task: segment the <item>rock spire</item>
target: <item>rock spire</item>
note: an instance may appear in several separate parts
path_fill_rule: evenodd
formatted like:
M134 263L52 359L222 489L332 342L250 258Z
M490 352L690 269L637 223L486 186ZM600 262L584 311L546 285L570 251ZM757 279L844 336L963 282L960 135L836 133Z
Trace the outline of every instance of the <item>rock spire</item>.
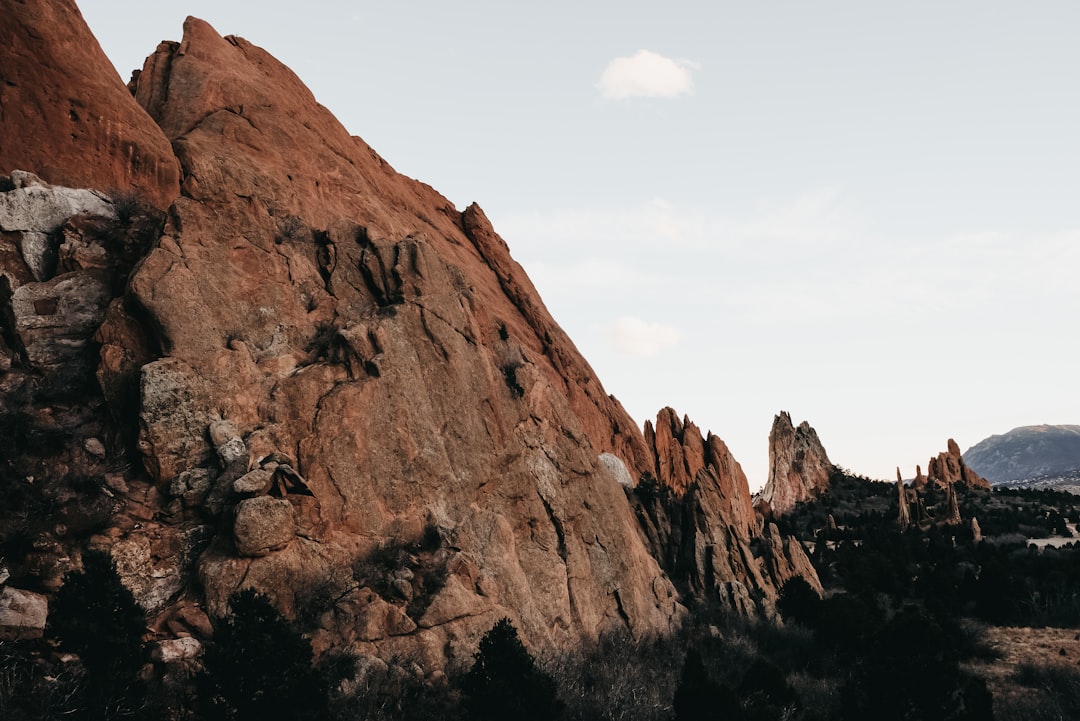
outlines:
M783 411L775 417L769 437L769 451L770 467L768 480L757 499L757 507L766 515L782 515L790 511L796 503L812 498L827 489L835 467L830 460L815 430L805 421L795 428L789 413Z

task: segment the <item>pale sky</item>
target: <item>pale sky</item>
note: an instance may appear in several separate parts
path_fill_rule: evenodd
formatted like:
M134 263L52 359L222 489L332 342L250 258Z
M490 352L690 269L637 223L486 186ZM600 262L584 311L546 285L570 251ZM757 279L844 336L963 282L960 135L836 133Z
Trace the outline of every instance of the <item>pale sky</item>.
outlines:
M1080 286L1080 3L1071 0L696 2L279 2L82 0L80 9L125 81L162 39L178 40L189 13L263 47L293 69L352 133L362 137L399 171L434 186L460 208L478 201L604 384L640 424L668 404L725 440L757 489L767 475L767 435L780 409L814 425L834 462L873 477L892 479L899 464L908 478L953 436L962 449L1019 425L1080 423Z

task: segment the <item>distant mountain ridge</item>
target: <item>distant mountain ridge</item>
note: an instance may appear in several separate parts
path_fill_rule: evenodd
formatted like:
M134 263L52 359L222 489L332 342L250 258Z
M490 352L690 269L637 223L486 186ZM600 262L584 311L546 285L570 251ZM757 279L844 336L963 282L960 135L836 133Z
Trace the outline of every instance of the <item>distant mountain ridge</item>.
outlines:
M1018 427L1004 434L990 436L971 447L963 454L969 466L994 483L1065 473L1080 468L1080 425L1042 425Z

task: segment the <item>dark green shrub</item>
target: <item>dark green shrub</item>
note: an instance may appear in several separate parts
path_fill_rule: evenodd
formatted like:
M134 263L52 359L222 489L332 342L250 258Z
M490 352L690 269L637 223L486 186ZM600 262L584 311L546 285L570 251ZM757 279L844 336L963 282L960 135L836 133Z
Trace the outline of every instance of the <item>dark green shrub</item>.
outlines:
M692 647L687 653L679 683L674 696L673 705L675 721L702 721L716 719L735 720L743 718L742 710L731 689L712 680L707 673L700 653Z
M551 677L539 670L519 638L516 630L509 620L503 618L482 639L472 667L462 680L463 703L467 718L471 721L551 721L561 716L562 708L556 696L556 686Z
M203 671L198 680L201 718L235 721L312 721L325 717L327 694L322 676L314 668L310 644L279 614L266 597L249 589L233 595L230 600L231 614L216 624L214 642L206 647Z
M102 552L91 551L83 555L83 571L69 574L50 607L48 632L64 650L78 655L85 672L85 684L80 688L72 715L79 718L106 719L136 716L143 706L142 685L136 677L145 660L141 638L146 629L144 613L129 590L121 582L111 556Z

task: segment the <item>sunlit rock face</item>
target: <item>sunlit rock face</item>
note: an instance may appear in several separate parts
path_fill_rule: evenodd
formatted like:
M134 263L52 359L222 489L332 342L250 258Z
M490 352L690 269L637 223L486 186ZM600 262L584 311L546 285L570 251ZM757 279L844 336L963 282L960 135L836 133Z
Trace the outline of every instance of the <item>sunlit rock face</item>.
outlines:
M835 469L815 431L806 421L795 427L788 412L782 412L775 417L769 437L769 449L770 467L768 480L757 499L758 507L767 515L783 515L790 511L797 503L817 496L828 488L830 479Z
M461 212L428 186L398 174L360 139L350 136L289 70L256 46L189 17L181 41L161 43L126 92L71 4L56 2L0 20L8 33L27 33L16 21L39 18L40 52L5 59L5 73L75 66L117 91L97 109L110 131L86 140L92 149L77 156L57 145L52 156L19 155L18 164L93 189L105 209L83 209L105 217L117 190L134 191L151 206L166 207L149 248L128 275L104 278L91 269L39 279L31 246L5 236L6 317L14 318L1 350L8 366L74 371L81 382L71 395L81 417L57 428L67 444L34 461L60 478L76 469L111 479L88 538L50 530L54 584L86 544L111 550L125 581L163 629L192 604L222 615L234 590L252 587L268 595L287 616L305 618L317 653L337 648L387 659L409 657L428 670L470 657L481 634L507 615L534 649L566 648L620 629L645 637L675 632L685 613L673 587L651 556L624 489L653 463L642 436L556 323L478 205ZM70 358L49 350L58 333L34 319L55 315L59 308L64 344L100 352ZM115 135L146 139L162 157L152 174ZM107 262L114 250L104 238L87 232L80 242ZM45 89L36 101L60 113L68 106Z
M253 587L305 627L317 654L333 650L415 662L430 672L470 658L482 633L508 615L534 650L571 648L611 630L647 637L675 633L687 613L665 568L696 598L750 615L771 614L781 583L797 574L818 583L801 547L755 515L745 477L723 442L666 409L643 435L548 313L534 288L478 205L459 211L432 188L400 175L335 120L294 74L262 49L189 17L181 41L161 43L125 90L70 1L14 4L0 19L4 76L2 137L21 137L23 149L2 143L0 281L3 418L24 421L38 442L12 461L12 473L50 485L58 516L43 520L32 552L11 567L13 579L33 578L36 588L52 593L87 548L108 550L160 637L210 637L209 617L225 613L232 593ZM648 473L671 492L672 504L644 509L639 482ZM21 114L23 107L76 124L72 146L52 122L34 126Z
M947 443L947 450L930 459L927 470L927 481L941 487L948 487L958 483L971 488L979 488L988 489L992 486L987 480L977 474L965 463L958 445L951 437Z
M5 3L0 19L0 68L4 68L0 89L0 123L4 132L0 147L0 175L9 176L16 170L28 170L54 185L102 190L135 189L157 208L165 208L178 194L180 167L162 130L147 117L119 78L71 0Z
M655 425L646 422L645 437L655 454L656 495L638 492L639 514L656 555L684 592L700 604L719 607L745 615L770 617L775 614L775 602L784 583L797 575L804 578L820 592L821 586L815 571L798 539L782 537L774 524L764 525L762 517L754 510L746 476L722 440L710 433L704 436L689 418L680 419L673 409L667 407L658 414Z

